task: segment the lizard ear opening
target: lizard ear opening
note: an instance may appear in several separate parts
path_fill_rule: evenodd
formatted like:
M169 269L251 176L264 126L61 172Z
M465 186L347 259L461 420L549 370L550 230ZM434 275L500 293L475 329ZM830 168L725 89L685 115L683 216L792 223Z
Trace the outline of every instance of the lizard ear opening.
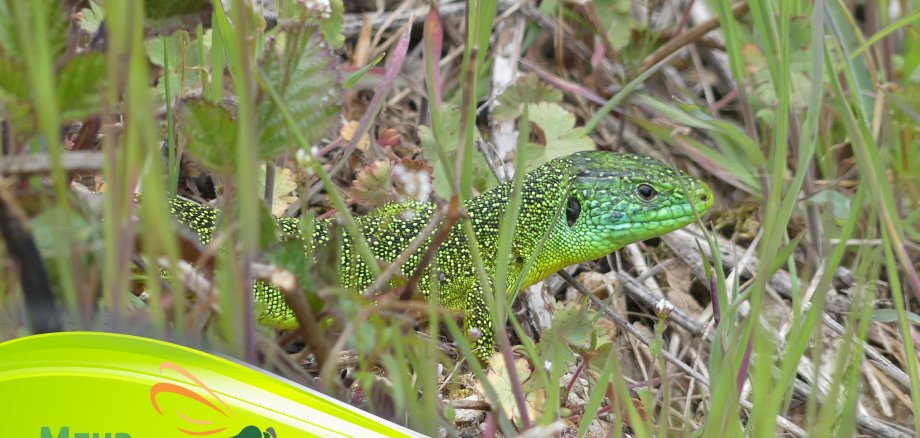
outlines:
M566 210L566 217L568 226L572 227L579 217L581 208L579 200L573 196L568 199Z

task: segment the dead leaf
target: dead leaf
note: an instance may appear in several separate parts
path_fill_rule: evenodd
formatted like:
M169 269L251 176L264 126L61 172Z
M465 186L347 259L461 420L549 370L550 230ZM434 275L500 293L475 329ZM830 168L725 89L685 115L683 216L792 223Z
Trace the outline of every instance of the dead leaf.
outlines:
M378 160L362 169L358 174L350 189L350 194L353 201L367 208L374 208L382 205L388 202L397 200L398 198L392 179L393 163L387 160Z
M510 378L509 369L502 354L494 354L490 360L486 379L496 391L500 407L513 422L520 425L520 415ZM525 403L529 419L535 419L540 417L545 406L546 400L546 395L543 388L525 393ZM530 386L526 384L530 379L533 373L533 368L529 361L522 357L515 357L514 362L514 369L524 390ZM474 387L475 391L490 403L494 401L488 398L481 382L477 382Z
M276 168L275 172L272 204L271 205L271 214L277 216L283 215L288 209L292 205L298 202L299 198L296 191L297 187L296 179L294 174L289 168ZM264 163L261 167L260 188L260 192L264 192L265 172Z
M339 133L346 142L350 142L354 136L360 125L358 121L349 121L342 126ZM358 141L356 147L363 152L367 152L370 147L370 140L366 132Z

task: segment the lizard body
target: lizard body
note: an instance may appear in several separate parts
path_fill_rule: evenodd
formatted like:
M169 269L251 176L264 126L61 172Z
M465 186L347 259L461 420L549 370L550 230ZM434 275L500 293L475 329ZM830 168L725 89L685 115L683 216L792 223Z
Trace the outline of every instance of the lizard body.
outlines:
M589 150L558 158L531 171L523 177L522 202L509 260L509 283L514 282L543 242L523 283L526 287L569 265L599 258L625 245L658 236L685 226L707 211L713 204L713 195L706 184L653 159L634 155ZM465 234L457 223L419 280L418 288L427 297L431 289L431 280L437 281L441 305L466 312L464 323L467 332L478 331L473 344L478 356L486 360L493 351L491 321ZM391 263L425 227L437 207L431 203L410 201L402 203L390 203L356 219L376 258ZM472 224L486 272L493 277L496 271L500 222L511 199L512 182L498 186L466 202L464 206ZM363 291L374 281L367 266L354 249L352 237L343 231L340 252L341 284L350 290ZM256 283L254 298L265 306L259 321L286 330L297 325L293 313L286 305L279 291L264 283ZM174 200L171 207L178 220L190 226L206 244L212 238L218 214L216 210L186 201ZM317 220L310 250L329 242L334 219ZM299 238L299 218L276 218L286 238ZM399 268L406 278L413 274L430 239Z

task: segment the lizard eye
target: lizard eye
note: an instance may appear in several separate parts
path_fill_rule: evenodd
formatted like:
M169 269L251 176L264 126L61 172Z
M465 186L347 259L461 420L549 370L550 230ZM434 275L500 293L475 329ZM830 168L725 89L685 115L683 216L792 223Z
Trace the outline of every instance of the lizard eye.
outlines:
M640 198L644 201L649 201L654 200L658 193L652 186L642 183L637 188L637 193Z
M571 227L577 220L580 214L580 210L581 208L579 200L575 197L570 197L567 202L566 213L567 224Z

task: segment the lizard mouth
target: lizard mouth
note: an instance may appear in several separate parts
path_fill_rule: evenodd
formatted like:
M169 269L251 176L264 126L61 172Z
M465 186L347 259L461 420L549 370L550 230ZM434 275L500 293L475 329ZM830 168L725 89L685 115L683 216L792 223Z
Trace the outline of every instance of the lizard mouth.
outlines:
M699 181L698 185L692 193L691 198L693 201L693 208L699 216L704 215L714 204L714 196L710 187L705 182ZM690 216L694 215L692 210Z

